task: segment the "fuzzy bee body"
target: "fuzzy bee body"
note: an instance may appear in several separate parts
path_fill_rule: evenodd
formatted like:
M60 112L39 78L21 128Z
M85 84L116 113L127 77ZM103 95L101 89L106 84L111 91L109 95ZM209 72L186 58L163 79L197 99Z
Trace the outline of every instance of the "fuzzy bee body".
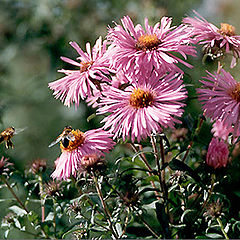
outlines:
M13 141L12 143L11 139L14 135L19 133L23 131L24 130L26 129L24 128L20 129L16 129L13 127L9 127L7 128L0 133L0 144L4 142L5 140L5 145L7 149L12 148L14 148Z
M69 146L69 142L72 141L76 140L75 139L74 135L72 134L72 130L73 130L71 126L66 126L63 131L56 139L56 140L51 143L48 147L51 147L60 142L61 142L64 148L67 148Z

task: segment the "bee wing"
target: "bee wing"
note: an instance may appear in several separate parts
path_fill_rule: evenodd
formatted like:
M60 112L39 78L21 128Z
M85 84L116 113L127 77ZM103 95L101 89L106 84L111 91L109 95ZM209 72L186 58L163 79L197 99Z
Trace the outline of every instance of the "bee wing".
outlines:
M25 128L16 128L14 133L15 134L13 135L18 134L27 129L27 127L23 127Z
M56 140L49 144L51 145L48 146L49 148L60 142L62 138L60 135Z
M66 137L69 141L74 141L75 140L75 136L70 132Z

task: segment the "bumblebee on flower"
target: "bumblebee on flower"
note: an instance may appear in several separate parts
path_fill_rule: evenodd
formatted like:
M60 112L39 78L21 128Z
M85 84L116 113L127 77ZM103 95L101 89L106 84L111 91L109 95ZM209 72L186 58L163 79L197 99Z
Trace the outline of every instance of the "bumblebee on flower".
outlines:
M102 157L105 154L102 152L109 152L115 144L111 137L113 135L101 129L96 129L87 131L84 133L78 129L74 130L71 126L67 126L55 141L48 146L50 147L54 145L60 141L60 147L62 152L59 158L55 161L55 165L56 169L52 174L52 178L61 179L65 180L71 176L76 176L77 170L81 168L81 159L85 156L91 154L97 154Z

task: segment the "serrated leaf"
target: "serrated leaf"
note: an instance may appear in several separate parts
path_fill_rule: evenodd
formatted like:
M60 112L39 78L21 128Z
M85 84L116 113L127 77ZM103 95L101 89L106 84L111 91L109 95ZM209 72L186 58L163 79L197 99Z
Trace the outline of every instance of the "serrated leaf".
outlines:
M23 209L15 205L10 207L9 206L9 210L13 211L15 213L19 216L21 217L27 214L27 212Z

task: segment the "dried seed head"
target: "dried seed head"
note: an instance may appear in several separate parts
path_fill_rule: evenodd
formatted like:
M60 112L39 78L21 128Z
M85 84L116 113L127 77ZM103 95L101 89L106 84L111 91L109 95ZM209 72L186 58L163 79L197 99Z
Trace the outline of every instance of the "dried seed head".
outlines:
M77 201L76 201L71 204L70 205L68 209L70 211L75 213L76 214L80 213L81 211L81 206L79 202Z
M209 216L213 218L216 218L220 216L222 212L223 203L219 201L221 200L219 199L215 202L213 202L207 205L206 208L207 211L204 214L204 216Z
M50 181L44 185L43 192L47 197L60 197L62 196L62 192L60 188L60 183L59 183L55 181Z
M89 172L93 171L94 172L101 169L104 165L104 159L103 159L99 156L96 154L92 154L88 155L84 155L86 156L82 157L81 162L81 169L84 171Z
M46 160L44 159L37 159L32 163L31 170L33 174L35 174L42 173L40 172L45 172L46 168Z

